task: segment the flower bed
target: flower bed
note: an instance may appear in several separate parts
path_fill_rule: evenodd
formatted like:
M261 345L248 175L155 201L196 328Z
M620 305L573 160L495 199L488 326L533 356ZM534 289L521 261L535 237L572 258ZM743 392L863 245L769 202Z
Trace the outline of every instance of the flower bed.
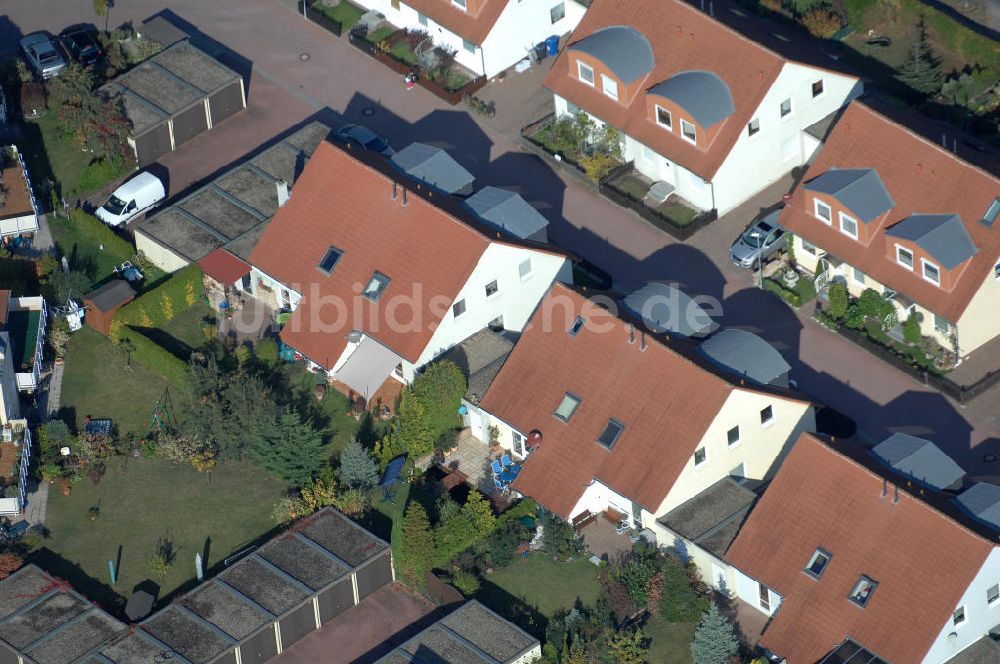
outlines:
M798 308L812 300L816 297L816 293L813 279L805 275L801 275L793 288L788 288L785 284L780 281L780 277L770 277L764 279L764 289L780 297L792 306Z

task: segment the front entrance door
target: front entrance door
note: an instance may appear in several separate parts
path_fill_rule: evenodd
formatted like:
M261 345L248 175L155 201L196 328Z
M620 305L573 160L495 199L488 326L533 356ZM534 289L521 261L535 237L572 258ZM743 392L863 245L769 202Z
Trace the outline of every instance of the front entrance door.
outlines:
M488 435L482 413L475 409L470 409L467 415L468 421L468 425L473 436L485 443L489 443Z

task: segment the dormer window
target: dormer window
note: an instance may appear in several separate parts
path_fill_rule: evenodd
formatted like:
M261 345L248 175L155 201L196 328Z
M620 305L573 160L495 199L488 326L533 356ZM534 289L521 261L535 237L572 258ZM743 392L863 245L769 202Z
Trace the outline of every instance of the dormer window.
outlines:
M389 277L377 271L376 271L362 293L366 298L373 302L377 302L386 289L390 282Z
M829 553L820 548L817 548L808 563L804 571L814 578L819 579L825 570L831 557Z
M694 124L681 118L680 124L682 137L692 143L696 143L696 128Z
M914 264L914 257L912 251L899 245L895 245L896 253L896 259L897 263L907 269L912 271Z
M938 266L932 262L922 258L921 260L922 274L926 280L936 285L940 285L940 270Z
M606 75L602 74L601 77L603 91L605 94L613 99L618 100L618 86L616 81Z
M987 227L992 227L1000 214L1000 198L996 198L991 204L983 216L980 222L983 225Z
M749 122L747 126L748 136L753 136L760 131L760 123L759 118L754 118Z
M317 266L319 270L328 276L333 272L342 256L343 252L335 247L330 246Z
M866 576L862 575L849 596L849 599L859 607L864 608L869 602L877 587L878 583Z
M814 215L821 220L828 224L832 224L832 210L830 206L817 198L814 198Z
M598 438L597 442L610 450L621 434L624 428L624 424L610 417L607 423L604 430Z
M593 68L583 62L578 60L577 62L578 78L585 83L592 86L595 84L595 76Z
M858 239L858 224L856 220L840 211L839 216L840 228L843 233L855 239Z
M655 106L656 114L656 120L657 124L670 130L672 130L672 115L669 111L658 105Z

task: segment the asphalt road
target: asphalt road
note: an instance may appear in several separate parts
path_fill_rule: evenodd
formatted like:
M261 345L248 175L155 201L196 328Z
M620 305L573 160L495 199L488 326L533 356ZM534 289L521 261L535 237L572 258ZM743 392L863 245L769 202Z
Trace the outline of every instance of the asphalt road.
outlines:
M803 392L854 419L868 440L877 440L894 430L933 438L976 478L1000 480L1000 468L982 460L987 452L1000 456L1000 389L963 408L814 324L805 313L793 311L775 298L752 288L749 274L731 266L725 256L729 244L749 219L720 220L687 243L679 243L523 151L514 140L478 123L459 107L453 109L420 88L408 92L397 75L298 15L286 0L170 0L170 10L253 65L248 110L190 142L163 160L171 175L171 195L203 179L290 128L314 117L364 123L387 136L397 149L416 139L446 147L482 182L515 189L541 208L552 222L550 238L612 273L618 290L626 290L652 279L678 281L691 295L710 295L723 302L722 324L748 328L770 340L784 353ZM35 29L57 32L73 22L96 22L90 0L5 0L0 23L0 51ZM132 20L135 24L163 10L164 0L128 0L112 10L111 24Z

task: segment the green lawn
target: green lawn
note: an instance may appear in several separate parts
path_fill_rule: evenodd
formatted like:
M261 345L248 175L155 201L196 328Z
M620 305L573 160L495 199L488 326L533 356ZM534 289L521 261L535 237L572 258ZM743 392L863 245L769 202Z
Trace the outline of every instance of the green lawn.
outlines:
M285 365L282 374L274 384L275 389L286 391L291 402L298 405L301 410L312 417L319 424L328 429L328 451L331 458L336 456L356 435L369 447L382 436L386 426L383 422L373 421L368 425L355 419L350 413L350 403L346 396L332 389L327 389L323 400L318 402L312 392L313 386L326 382L320 377L305 370L299 365Z
M329 18L340 23L342 27L342 34L346 35L357 22L363 14L364 10L344 0L334 6L325 6L322 2L318 2L310 6L310 11L317 11Z
M61 413L71 426L80 427L86 414L96 418L110 417L114 420L121 435L131 433L141 437L147 427L151 408L163 394L168 384L161 376L148 370L140 363L133 359L131 372L125 371L126 358L108 338L85 325L81 330L72 334L67 349L60 401ZM181 417L188 398L187 386L171 386L170 393L176 417Z
M692 623L669 623L658 614L652 617L644 628L645 635L651 639L648 660L660 664L689 664L692 660L690 647L697 625Z
M185 360L189 357L191 352L203 347L209 341L204 332L202 320L207 317L215 317L216 313L203 301L199 301L194 305L176 314L172 320L168 321L155 330L147 331L158 343L169 351Z
M397 31L397 29L391 26L386 26L370 32L366 35L366 40L374 44L377 44L386 39Z
M41 554L42 567L68 580L90 599L119 606L137 584L150 577L149 561L160 538L171 538L177 558L161 583L161 598L194 579L194 554L207 552L206 570L272 529L271 508L285 488L279 481L248 464L234 463L220 464L211 475L196 472L189 464L175 464L168 461L120 457L109 460L107 473L96 486L88 478L72 486L71 496L64 496L55 484L49 494L46 524L51 533ZM121 546L118 586L111 588L107 560L117 560ZM101 512L97 521L89 521L88 509L97 506Z
M49 217L49 224L59 255L66 256L71 268L85 272L95 286L115 277L114 268L127 260L136 262L136 251L133 245L116 234L112 229L95 218L81 211L74 210L69 219L53 215ZM146 270L143 286L153 283L162 277L164 273L158 268L151 266Z
M560 610L571 610L578 599L584 606L593 607L602 592L597 577L598 569L585 558L578 558L571 562L559 563L540 553L533 553L526 560L517 559L509 566L484 577L485 584L476 598L493 608L502 608L508 601L507 595L518 599L549 618Z

